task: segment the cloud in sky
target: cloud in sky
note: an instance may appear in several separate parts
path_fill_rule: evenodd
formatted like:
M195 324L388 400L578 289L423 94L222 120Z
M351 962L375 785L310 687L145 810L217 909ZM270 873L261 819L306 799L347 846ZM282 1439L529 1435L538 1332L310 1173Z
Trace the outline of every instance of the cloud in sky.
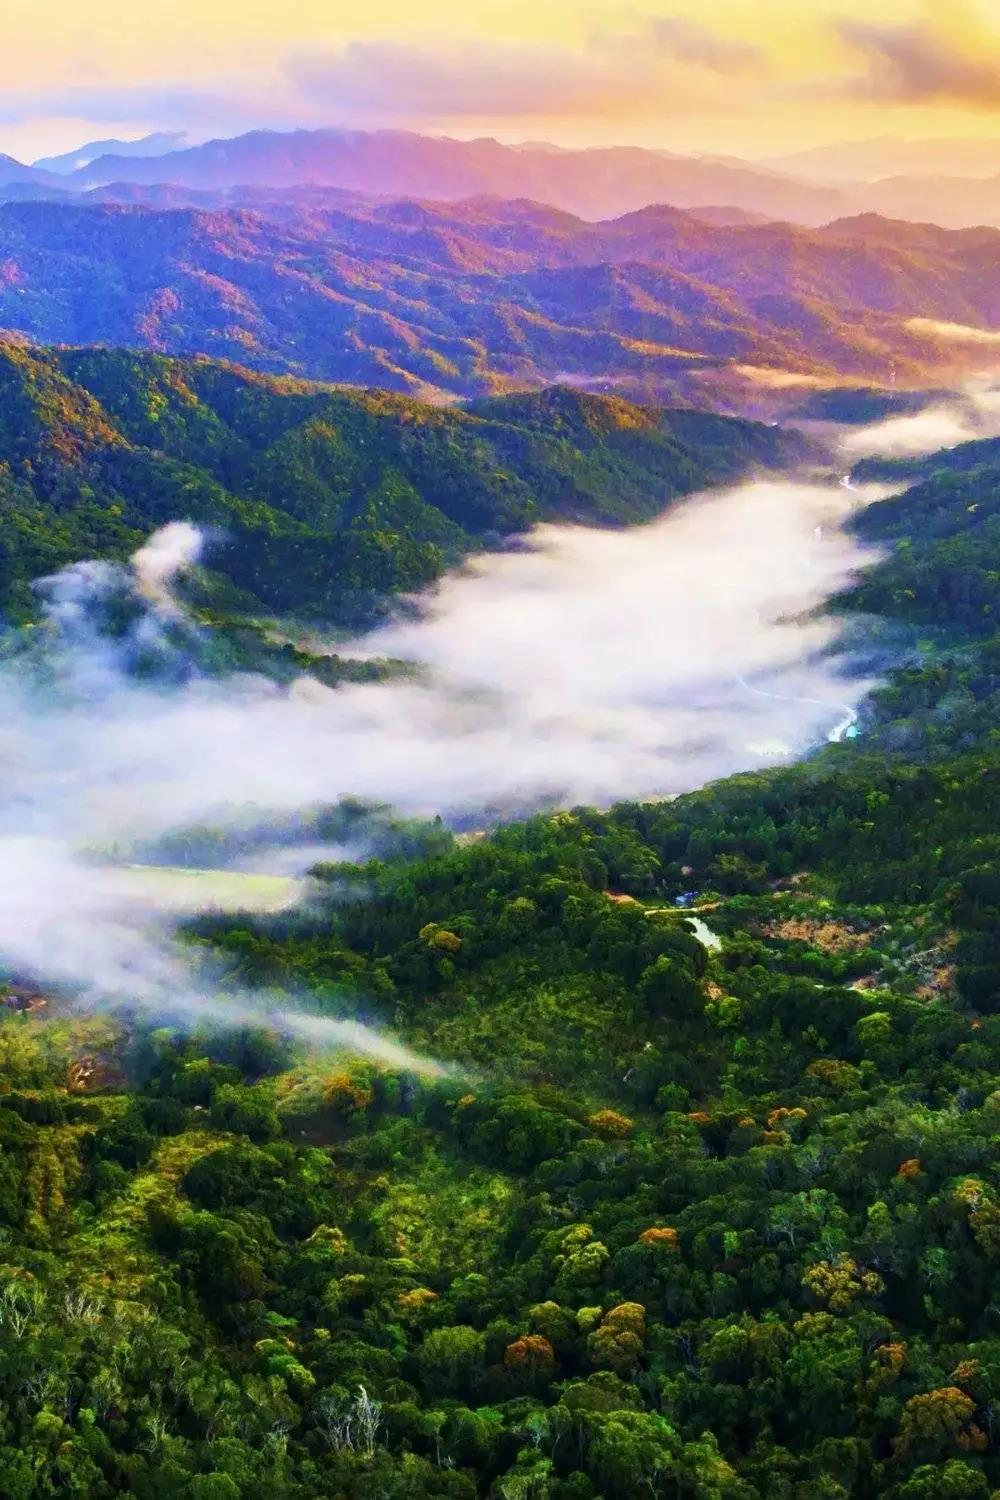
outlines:
M250 79L222 89L155 83L123 86L83 85L47 90L5 90L0 93L0 125L18 125L31 120L59 119L99 125L133 127L136 132L154 128L242 130L264 123L298 123L301 112L296 109L294 100L277 91L255 89Z
M649 25L649 35L660 50L679 61L725 73L739 73L748 69L759 70L766 66L765 55L760 47L725 37L701 24L680 16L664 16L656 19Z
M843 90L848 96L879 101L918 104L936 101L953 101L988 109L1000 103L1000 63L995 42L973 35L961 41L949 38L942 28L928 24L892 25L845 20L837 28L842 42L865 58L868 67L864 73L846 81Z
M732 109L734 88L767 75L764 52L681 16L663 16L596 31L579 46L554 42L494 42L478 37L450 40L352 39L334 48L292 49L278 56L270 79L235 73L217 88L197 83L82 84L50 89L8 89L0 93L0 124L13 125L34 119L57 118L149 128L184 128L195 133L235 131L261 125L375 124L481 118L497 120L557 115L628 116L642 106L662 114L687 107Z
M991 0L942 7L939 0L897 0L892 9L862 0L839 0L817 11L794 0L766 0L754 18L747 0L667 0L666 12L655 13L655 1L552 0L534 13L532 0L512 0L502 19L462 0L434 0L417 15L405 11L404 0L366 0L365 6L324 7L322 0L298 0L291 16L278 0L258 0L255 26L235 0L218 0L205 27L197 26L195 0L183 0L158 18L164 46L131 35L125 20L127 0L98 0L100 14L84 36L68 30L66 44L52 43L27 13L5 32L6 57L0 57L0 124L5 149L22 158L77 146L87 135L140 134L153 129L182 129L193 139L231 135L256 127L398 126L463 135L488 132L511 140L540 135L566 145L629 143L752 154L856 134L930 134L964 117L968 129L1000 98L1000 76ZM68 9L70 0L45 0Z
M680 17L662 17L624 29L594 33L582 46L472 43L410 45L386 41L351 43L324 56L304 58L293 64L294 81L309 98L333 102L355 114L397 118L518 118L564 114L613 116L632 113L643 100L662 114L681 107L732 107L737 80L754 78L758 83L768 70L765 56L759 48L729 40L704 26Z

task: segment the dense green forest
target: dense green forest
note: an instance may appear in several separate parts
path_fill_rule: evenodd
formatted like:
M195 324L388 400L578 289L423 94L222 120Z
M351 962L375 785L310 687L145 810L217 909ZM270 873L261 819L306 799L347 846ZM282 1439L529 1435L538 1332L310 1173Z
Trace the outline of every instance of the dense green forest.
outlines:
M543 519L561 519L613 525L652 519L671 498L742 476L755 467L778 467L807 459L810 447L796 435L755 423L690 412L648 408L559 388L528 396L486 399L464 408L432 406L382 392L335 388L257 375L226 364L93 349L40 352L0 341L0 608L25 616L32 611L31 581L84 557L124 558L165 521L184 518L206 527L213 538L207 560L228 582L214 600L356 624L368 621L389 594L423 587L471 549L493 545Z
M382 1023L446 1070L403 1072L298 1046L277 1027L186 1030L131 1018L77 1017L17 994L0 1029L0 1491L14 1500L127 1493L158 1500L375 1500L432 1496L505 1500L988 1500L1000 1490L1000 653L983 588L1000 564L990 518L1000 478L981 468L958 479L941 463L906 498L870 508L857 523L889 551L842 606L880 614L907 642L907 659L865 707L862 737L789 768L737 777L671 803L545 813L486 835L395 825L343 809L371 838L367 864L320 867L317 904L271 919L204 917L190 927L192 961L218 954L220 1010L228 989L250 984L306 995L317 1010ZM184 377L241 390L248 377L196 367ZM89 376L102 409L124 425L123 409ZM493 424L495 410L426 420ZM531 402L509 429L532 431Z
M998 628L997 591L1000 563L1000 440L983 440L960 445L941 454L935 463L923 459L912 475L917 481L902 494L869 506L857 519L856 528L867 541L893 548L889 561L863 579L850 598L853 606L944 630L954 635L979 639L995 634ZM899 478L902 471L863 465L862 473Z

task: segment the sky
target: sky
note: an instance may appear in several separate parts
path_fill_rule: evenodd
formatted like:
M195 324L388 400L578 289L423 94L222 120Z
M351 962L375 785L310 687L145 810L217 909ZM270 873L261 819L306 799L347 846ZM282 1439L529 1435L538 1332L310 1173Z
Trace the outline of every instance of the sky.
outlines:
M565 145L625 143L763 157L837 140L884 136L1000 138L1000 6L993 0L548 0L311 0L178 0L162 7L129 0L4 0L0 82L0 148L24 161L104 136L136 137L152 129L187 129L194 140L253 128L334 125L407 127L459 136L494 135L503 140L548 140Z

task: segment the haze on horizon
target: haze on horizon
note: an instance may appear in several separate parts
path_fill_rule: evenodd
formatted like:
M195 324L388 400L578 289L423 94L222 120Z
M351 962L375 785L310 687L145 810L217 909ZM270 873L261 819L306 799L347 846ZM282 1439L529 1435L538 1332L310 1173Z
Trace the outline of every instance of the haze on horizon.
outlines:
M107 135L134 138L154 129L186 130L194 140L260 127L391 126L462 136L489 134L508 141L545 139L561 145L620 144L765 157L837 141L880 136L1000 139L1000 19L992 0L878 0L831 0L830 7L812 8L793 0L637 0L624 7L609 0L551 0L543 7L521 0L436 0L417 17L406 0L345 0L334 8L321 0L222 0L210 7L184 0L160 11L134 7L130 0L96 0L84 13L69 0L12 0L5 9L4 48L0 63L0 148L25 161Z

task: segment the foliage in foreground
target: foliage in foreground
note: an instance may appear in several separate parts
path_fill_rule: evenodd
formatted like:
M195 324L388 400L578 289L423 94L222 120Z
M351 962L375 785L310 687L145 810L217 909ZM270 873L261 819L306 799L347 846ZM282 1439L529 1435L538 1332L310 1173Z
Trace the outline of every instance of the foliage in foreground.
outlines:
M993 931L1000 888L979 856L995 800L989 764L887 773L879 785L846 753L818 767L740 780L667 807L555 815L420 860L374 864L362 872L364 895L309 918L204 924L238 977L296 984L323 1004L352 1005L459 1061L454 1074L430 1081L331 1056L299 1057L275 1034L182 1035L169 1028L13 1016L4 1024L2 1350L5 1494L598 1496L988 1496L1000 1481L994 1442L1000 1343L994 1325L1000 1251L998 1017L976 944ZM665 900L679 882L699 888L722 949L710 955Z

